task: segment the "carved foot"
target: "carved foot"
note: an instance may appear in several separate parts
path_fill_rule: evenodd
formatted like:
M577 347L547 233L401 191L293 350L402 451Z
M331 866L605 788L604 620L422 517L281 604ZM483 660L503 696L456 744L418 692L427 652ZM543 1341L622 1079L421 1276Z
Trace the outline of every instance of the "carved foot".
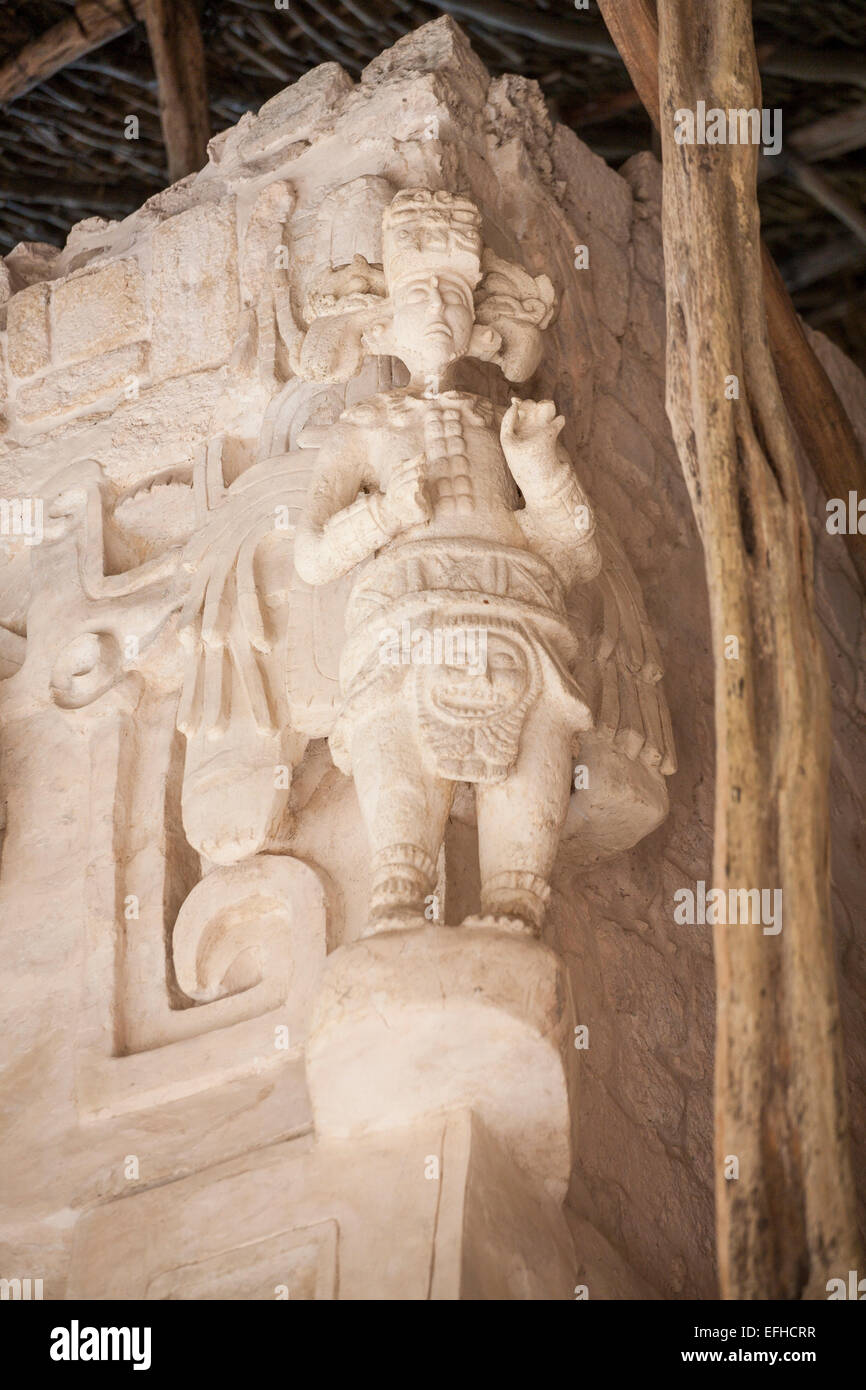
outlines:
M361 933L361 939L365 939L385 933L401 930L409 930L429 927L432 923L421 913L407 911L393 913L374 918Z
M540 934L540 926L516 916L491 914L480 914L467 917L461 925L465 928L487 928L536 939Z
M550 888L545 878L528 870L510 869L493 875L482 881L481 890L482 917L489 920L519 923L518 927L503 927L504 930L518 930L525 934L539 936L550 892Z

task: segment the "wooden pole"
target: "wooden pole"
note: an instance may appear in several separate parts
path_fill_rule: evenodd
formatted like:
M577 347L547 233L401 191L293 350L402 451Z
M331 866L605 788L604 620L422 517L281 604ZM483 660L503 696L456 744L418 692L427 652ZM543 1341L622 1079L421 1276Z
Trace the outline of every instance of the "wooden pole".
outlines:
M167 155L169 178L173 182L201 168L206 162L210 127L204 51L196 0L145 0L144 15L151 52L158 83L160 116Z
M826 1298L826 1281L860 1266L847 1138L847 1101L836 988L830 904L828 779L831 736L828 678L813 606L811 537L797 471L796 443L769 342L787 323L778 275L761 246L756 191L758 149L755 145L676 143L676 111L762 105L748 0L659 0L659 40L649 0L601 0L613 36L627 45L636 87L655 112L663 140L663 223L667 295L667 409L704 544L714 645L717 760L713 884L730 902L729 890L768 890L776 919L770 926L714 925L717 992L715 1185L721 1294L728 1299ZM782 359L790 382L809 351L801 332Z
M788 293L768 251L763 249L763 292L772 352L786 406L822 489L828 498L846 498L851 490L866 499L866 461L853 427L827 374L810 347ZM598 0L601 13L647 111L655 125L659 125L658 27L654 0ZM863 586L866 590L866 536L856 533L845 535L850 554ZM731 104L739 109L744 103L736 99ZM714 8L716 0L706 0Z
M137 18L143 17L144 0L78 0L72 15L55 25L0 66L0 104L8 103L47 79L56 72L133 26Z

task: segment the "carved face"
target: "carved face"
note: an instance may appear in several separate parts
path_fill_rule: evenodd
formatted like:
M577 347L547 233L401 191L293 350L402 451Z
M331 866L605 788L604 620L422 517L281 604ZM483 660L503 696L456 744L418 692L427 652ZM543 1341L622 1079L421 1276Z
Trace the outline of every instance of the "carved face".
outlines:
M468 354L474 321L473 291L463 278L446 269L426 270L402 278L391 289L393 316L392 335L399 355L406 361L431 374L441 373L446 367Z
M430 681L429 696L431 705L448 719L460 722L486 722L493 716L501 716L520 704L528 688L530 677L525 654L518 646L500 635L492 635L489 639L483 671L473 664L449 665L438 668Z
M416 668L414 688L423 755L428 766L442 777L472 782L494 782L503 780L516 761L521 733L526 713L539 691L540 675L537 661L525 642L502 633L488 631L483 669L470 665L431 665Z

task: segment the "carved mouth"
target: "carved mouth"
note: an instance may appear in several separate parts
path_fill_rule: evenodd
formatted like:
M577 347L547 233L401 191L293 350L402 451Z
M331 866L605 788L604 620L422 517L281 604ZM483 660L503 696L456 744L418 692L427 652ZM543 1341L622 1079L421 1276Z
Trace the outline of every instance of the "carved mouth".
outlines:
M488 697L476 691L467 692L451 687L444 690L431 692L432 704L444 713L459 719L472 720L487 718L492 714L503 712L514 703L512 698L504 699L492 691Z

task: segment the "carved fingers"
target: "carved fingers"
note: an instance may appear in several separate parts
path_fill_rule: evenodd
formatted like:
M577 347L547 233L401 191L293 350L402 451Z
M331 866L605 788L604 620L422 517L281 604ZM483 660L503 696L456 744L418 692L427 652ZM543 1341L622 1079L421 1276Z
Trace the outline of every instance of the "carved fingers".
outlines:
M555 457L557 439L565 423L564 416L557 415L555 403L549 400L539 401L513 399L501 422L500 437L504 453L511 466L551 460Z
M382 505L382 510L387 522L395 532L428 521L432 514L432 509L426 490L423 477L424 455L419 454L398 464L392 472Z

